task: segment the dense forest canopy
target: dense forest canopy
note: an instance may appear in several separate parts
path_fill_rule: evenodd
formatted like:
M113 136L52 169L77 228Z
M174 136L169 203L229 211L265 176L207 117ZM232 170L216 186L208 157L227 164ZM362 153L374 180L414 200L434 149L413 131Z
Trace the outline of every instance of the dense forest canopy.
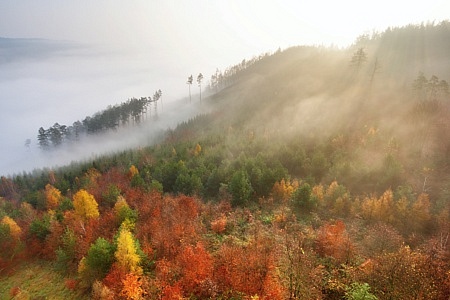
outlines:
M63 278L62 289L75 298L118 299L448 299L450 295L450 110L450 22L436 24L411 25L359 37L351 47L344 49L304 46L294 47L246 60L224 71L216 70L200 102L208 110L169 129L156 144L103 156L52 170L43 170L0 178L0 242L5 250L0 255L0 291L13 297L33 295L34 291L23 283L13 283L11 278L32 268ZM92 121L101 131L130 121L151 124L144 116L148 98L132 99L120 106L113 106L80 123L89 131ZM133 103L142 101L142 108L121 119L120 112ZM56 125L48 129L51 145L59 144L50 132ZM194 78L188 74L188 93Z

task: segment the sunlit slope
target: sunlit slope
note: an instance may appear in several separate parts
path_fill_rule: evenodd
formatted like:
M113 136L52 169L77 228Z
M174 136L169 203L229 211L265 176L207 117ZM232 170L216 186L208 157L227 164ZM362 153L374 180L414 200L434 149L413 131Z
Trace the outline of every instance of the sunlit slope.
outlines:
M212 102L221 103L234 122L267 126L275 122L275 126L296 127L311 130L318 127L322 129L335 129L354 125L355 119L373 122L383 121L386 114L396 118L404 117L404 113L411 109L417 99L413 85L421 71L428 80L434 75L440 80L450 80L450 23L446 22L436 26L408 26L404 28L390 29L382 33L360 37L353 46L346 49L339 49L315 47L294 47L262 59L234 76L232 84L211 97ZM351 62L359 48L362 48L366 56L359 66Z
M423 177L420 173L425 169L433 169L434 179L441 182L447 178L448 165L446 158L450 148L449 104L450 98L445 86L450 78L450 39L449 22L435 26L411 26L389 30L380 34L361 38L351 47L344 49L313 47L294 47L263 58L234 76L231 84L210 97L209 102L215 104L223 117L218 120L221 129L233 128L257 137L264 137L269 144L281 140L285 142L306 141L316 144L324 143L342 147L342 151L352 160L349 170L355 174L373 174L370 169L375 169L393 157L401 170L401 174L412 184L418 186ZM365 57L359 65L355 62L355 56L359 49L363 50ZM426 80L419 89L420 71Z

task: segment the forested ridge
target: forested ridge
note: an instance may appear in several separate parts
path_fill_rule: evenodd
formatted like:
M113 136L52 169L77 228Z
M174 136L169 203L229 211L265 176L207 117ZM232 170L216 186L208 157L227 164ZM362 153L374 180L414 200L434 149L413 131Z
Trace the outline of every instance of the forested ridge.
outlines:
M157 144L104 156L58 168L0 178L0 197L0 293L7 299L33 299L37 294L28 284L33 278L26 274L21 282L9 280L27 267L52 273L63 282L61 291L46 286L47 295L92 299L448 299L450 295L450 97L448 83L450 73L450 22L412 25L361 36L347 49L299 46L245 60L223 72L216 70L201 103L211 113L202 113L167 130ZM134 120L142 120L143 109ZM416 39L428 42L424 48Z

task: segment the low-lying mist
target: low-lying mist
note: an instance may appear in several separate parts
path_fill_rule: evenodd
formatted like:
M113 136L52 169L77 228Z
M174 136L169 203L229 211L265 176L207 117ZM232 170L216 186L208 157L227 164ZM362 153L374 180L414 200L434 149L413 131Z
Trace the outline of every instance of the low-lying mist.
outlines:
M4 175L29 171L38 167L48 167L62 164L106 152L148 143L147 131L154 135L156 131L171 126L193 114L194 106L188 108L180 104L189 92L185 83L188 75L196 71L198 67L179 62L169 55L163 56L145 49L119 49L66 42L31 39L0 39L0 118L2 147L0 147L0 174ZM161 112L159 121L142 124L140 128L127 129L123 132L109 133L105 136L88 139L80 145L71 145L71 149L63 149L50 153L43 153L38 147L36 136L40 127L48 128L57 122L62 125L69 125L105 109L110 105L115 105L134 97L149 97L158 89L163 91L164 113ZM32 142L26 147L27 140ZM176 108L180 110L169 112Z
M5 164L7 170L11 170L9 175L15 174L33 169L49 169L60 167L75 162L87 161L92 160L102 155L106 155L129 149L133 149L153 145L158 142L162 141L167 130L175 128L179 123L194 117L199 114L207 113L209 109L206 104L201 105L197 103L188 104L185 98L180 100L171 102L164 105L164 111L159 111L157 116L149 116L138 124L131 124L120 127L116 130L111 130L90 135L82 135L78 141L66 142L55 148L48 150L42 150L38 146L33 144L22 153L18 159L9 165Z

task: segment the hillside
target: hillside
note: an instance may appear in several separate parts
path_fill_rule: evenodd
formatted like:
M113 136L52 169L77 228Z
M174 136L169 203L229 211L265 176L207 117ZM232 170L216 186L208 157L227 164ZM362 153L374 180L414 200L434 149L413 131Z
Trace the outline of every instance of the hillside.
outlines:
M202 103L189 104L189 112L198 107L201 113L168 130L151 145L99 157L88 162L75 162L68 166L0 178L0 242L5 250L0 254L0 272L8 289L4 298L23 295L35 296L26 281L19 281L12 275L23 270L26 262L37 268L43 262L42 272L58 281L58 292L75 297L80 294L97 299L360 299L448 299L450 288L450 249L448 242L450 231L450 164L450 97L447 83L450 77L450 22L392 28L384 32L358 38L354 45L346 49L300 46L246 60L217 74ZM154 123L149 120L139 125L139 137Z

